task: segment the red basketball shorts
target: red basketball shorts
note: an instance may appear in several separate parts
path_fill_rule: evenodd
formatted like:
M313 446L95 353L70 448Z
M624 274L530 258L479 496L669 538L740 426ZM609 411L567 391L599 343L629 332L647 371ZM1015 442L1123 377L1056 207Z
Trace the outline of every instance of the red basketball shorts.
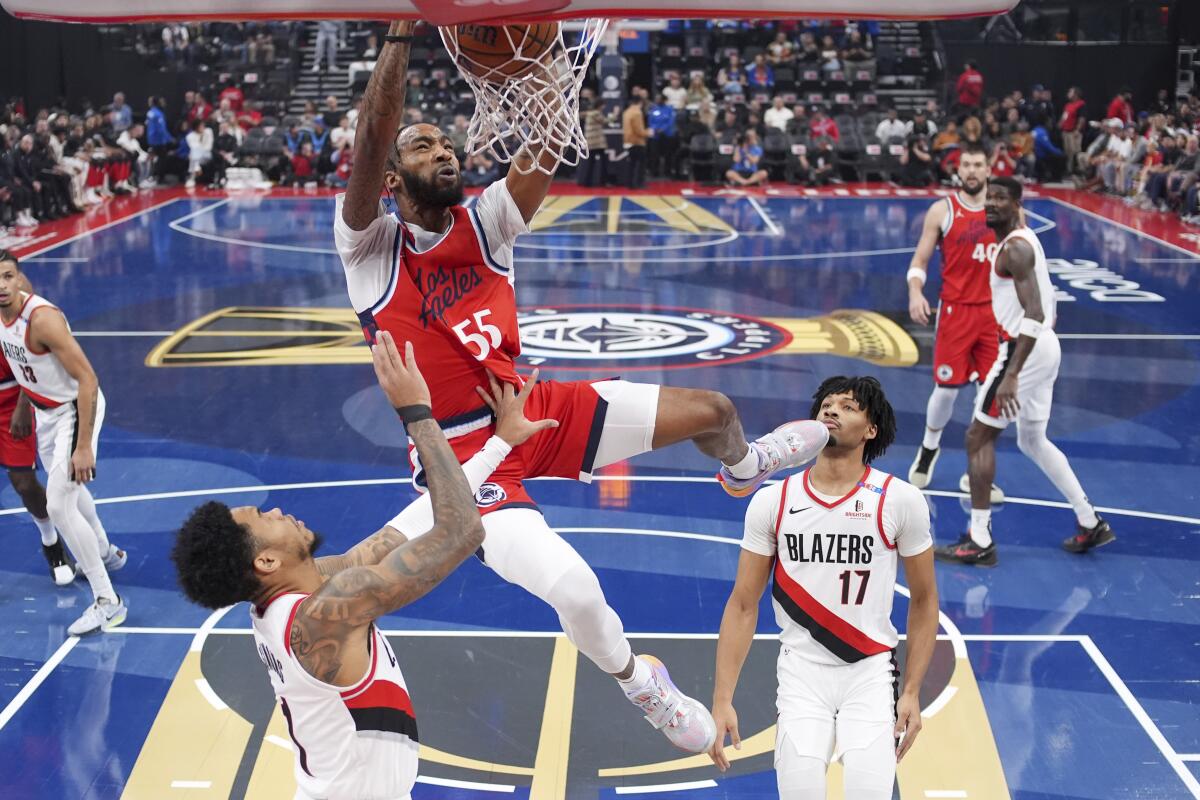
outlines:
M37 450L37 436L33 434L21 440L14 439L10 432L12 417L16 408L19 392L6 392L0 396L0 467L10 470L30 470L36 468Z
M999 344L998 329L990 303L980 304L940 303L938 310L933 362L935 383L940 386L957 387L972 381L979 382L987 375L997 356Z

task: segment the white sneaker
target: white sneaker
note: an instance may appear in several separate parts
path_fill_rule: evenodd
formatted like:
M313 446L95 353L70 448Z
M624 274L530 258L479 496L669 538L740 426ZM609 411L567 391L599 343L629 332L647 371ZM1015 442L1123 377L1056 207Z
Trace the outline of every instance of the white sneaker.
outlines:
M17 214L16 223L17 227L37 227L39 223L26 210Z
M993 504L1003 503L1005 500L1005 494L998 486L993 483L991 487L990 498L990 502ZM968 473L961 477L959 485L960 491L970 494L970 482Z
M734 477L727 467L723 465L717 475L717 479L728 494L737 497L744 497L751 494L774 473L798 466L816 457L825 447L829 439L829 430L824 424L815 420L796 420L780 426L770 433L755 440L750 446L759 453L759 470L755 476L744 480Z
M940 447L931 449L921 445L908 474L908 482L918 489L924 489L930 484L935 466L940 455Z
M127 616L127 608L123 600L119 596L115 604L105 599L98 600L89 606L79 618L70 625L67 632L72 636L81 636L100 631L107 631L122 624Z
M127 552L120 549L110 543L109 550L103 557L103 561L104 565L109 572L117 571L124 567L127 561Z
M75 579L78 573L77 565L72 557L65 547L61 537L52 546L42 545L43 554L47 561L52 579L57 586L64 586L71 584Z
M185 188L189 189L193 189L196 185L196 181L194 177L189 177L186 181Z
M643 690L625 696L645 713L645 719L654 727L662 732L674 746L691 753L703 753L711 748L716 738L715 722L703 704L683 694L673 683L665 666L658 658L646 655L636 656L651 668L651 683Z
M314 63L310 71L313 73L318 73L320 70L320 66L319 61L318 63Z

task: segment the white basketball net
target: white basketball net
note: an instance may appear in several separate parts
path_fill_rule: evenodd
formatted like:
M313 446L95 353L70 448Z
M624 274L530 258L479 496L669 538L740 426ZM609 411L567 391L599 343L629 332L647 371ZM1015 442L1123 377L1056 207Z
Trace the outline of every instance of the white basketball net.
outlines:
M551 49L540 52L540 58L525 56L519 50L520 43L507 26L500 28L500 34L509 37L515 54L511 60L490 69L459 50L451 28L440 28L442 40L459 70L476 97L476 107L468 128L467 152L472 155L488 151L500 162L512 164L512 168L523 174L539 171L551 175L560 163L575 165L590 155L579 117L579 92L589 64L608 25L608 19L586 19L581 30L567 31L567 41L561 25ZM526 148L534 157L525 165L514 157Z

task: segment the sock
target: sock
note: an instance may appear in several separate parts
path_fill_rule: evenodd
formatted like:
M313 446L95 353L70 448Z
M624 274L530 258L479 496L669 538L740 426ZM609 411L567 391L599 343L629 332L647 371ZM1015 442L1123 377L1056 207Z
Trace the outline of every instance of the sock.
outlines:
M42 519L34 516L33 519L40 533L41 541L44 546L50 546L55 544L58 540L58 534L50 520L47 518Z
M627 695L635 694L645 686L650 683L652 676L651 670L648 664L643 660L634 656L634 671L628 680L618 680L618 682Z
M926 423L923 446L929 449L935 449L939 447L942 434L952 415L955 402L958 392L957 388L936 386L929 398L927 405Z
M1091 528L1098 524L1098 517L1063 452L1046 437L1047 421L1018 421L1018 443L1020 450L1039 467L1071 505L1079 524L1085 528Z
M970 534L971 540L981 547L986 548L992 544L992 539L990 527L990 521L991 513L990 509L973 509L971 511Z
M758 474L759 470L759 458L758 451L752 443L748 443L748 449L746 455L740 460L734 464L724 464L734 478L740 480L748 480Z
M95 534L102 559L109 553L111 546L106 531L97 514L94 499L85 485L79 486L78 509Z

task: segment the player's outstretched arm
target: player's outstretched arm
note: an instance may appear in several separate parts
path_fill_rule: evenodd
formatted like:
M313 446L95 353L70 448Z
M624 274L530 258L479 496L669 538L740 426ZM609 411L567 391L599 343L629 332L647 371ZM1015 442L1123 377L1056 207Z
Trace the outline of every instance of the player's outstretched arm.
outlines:
M931 311L929 304L923 293L929 264L941 235L941 229L947 209L945 203L939 200L928 209L924 218L921 235L906 275L906 281L909 292L909 305L910 317L919 324L928 324Z
M773 559L742 548L740 555L735 583L723 613L717 646L712 714L716 725L717 737L709 755L721 771L726 771L730 762L724 751L725 738L728 733L735 749L740 749L741 742L736 713L733 706L733 697L741 670L747 657L757 623L759 601L768 583Z
M934 571L933 549L931 547L914 556L901 558L910 595L907 629L907 652L903 690L897 704L895 734L900 740L897 756L898 762L909 751L922 727L919 691L934 651L938 624L938 595Z
M352 230L365 230L377 216L380 196L383 186L384 167L393 148L403 112L410 48L410 42L384 42L376 65L365 90L355 138L354 167L348 184L342 212L344 221ZM411 37L415 24L410 19L393 21L387 35Z
M85 483L94 479L96 464L92 441L96 418L99 390L98 379L89 361L71 332L63 315L55 312L33 313L30 319L28 333L30 342L54 354L67 372L78 383L77 416L77 443L70 462L70 479L76 482Z

